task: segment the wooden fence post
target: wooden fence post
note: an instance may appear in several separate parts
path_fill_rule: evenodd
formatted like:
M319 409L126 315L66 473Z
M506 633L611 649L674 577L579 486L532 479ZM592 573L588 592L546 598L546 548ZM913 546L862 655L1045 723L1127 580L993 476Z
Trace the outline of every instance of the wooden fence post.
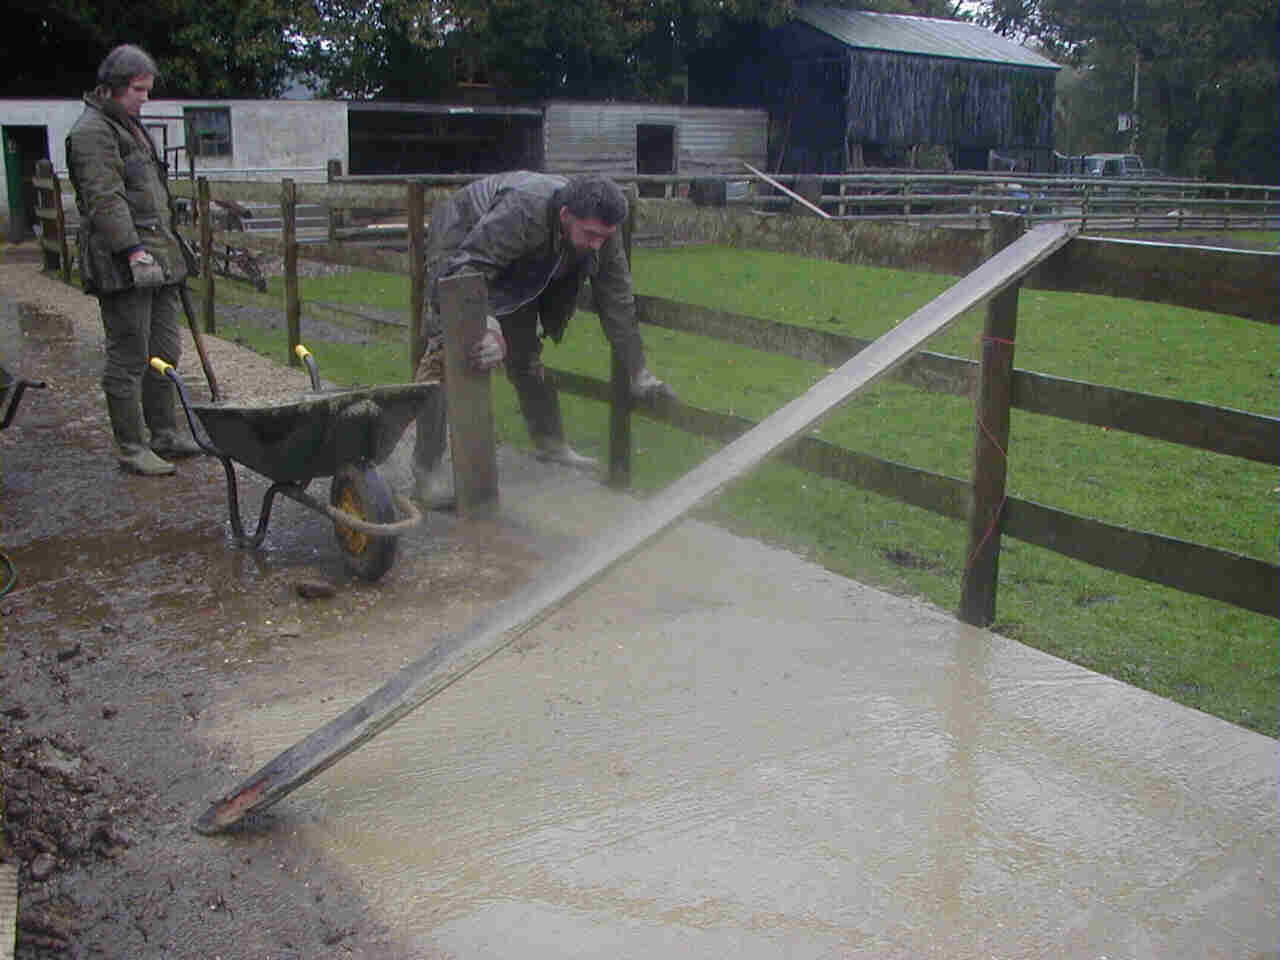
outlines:
M630 373L625 367L616 349L611 349L611 390L608 486L619 489L629 488L631 480L631 413L633 402L630 390ZM623 242L627 262L630 267L639 191L633 186L625 189L628 203L628 214L622 226Z
M460 516L474 516L490 512L498 501L498 480L496 456L496 440L490 374L473 372L468 361L468 349L486 332L487 288L482 274L469 272L446 277L438 284L445 344L445 391L457 510Z
M343 218L340 208L337 213L331 201L327 201L326 206L327 232L328 242L332 244L338 242L337 229ZM327 162L326 171L327 183L333 183L342 175L342 162L338 159L331 159Z
M407 192L407 221L410 285L409 324L409 380L413 379L417 364L424 350L422 322L426 297L425 282L425 186L421 181L408 183Z
M282 217L282 239L284 248L285 288L285 303L288 337L288 365L299 366L301 362L294 350L300 342L300 309L297 268L298 252L296 238L296 209L297 203L296 184L292 179L286 178L282 182L281 213Z
M998 566L1007 469L1014 347L1020 279L992 298L987 307L982 340L982 355L975 407L975 440L969 514L969 535L958 616L964 622L984 628L995 620ZM993 255L1016 241L1026 227L1023 218L993 210L992 216Z
M200 253L202 270L201 285L201 307L203 331L211 334L216 332L215 302L214 260L210 206L210 186L207 177L200 177L197 182L197 215L199 227Z

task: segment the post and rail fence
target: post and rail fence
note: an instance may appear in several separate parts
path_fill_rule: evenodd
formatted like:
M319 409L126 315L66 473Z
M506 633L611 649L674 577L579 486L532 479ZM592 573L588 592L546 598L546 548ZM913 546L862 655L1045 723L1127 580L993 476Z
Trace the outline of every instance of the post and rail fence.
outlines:
M1280 466L1280 418L1157 396L1017 369L1002 344L1014 341L1019 287L1134 298L1215 311L1253 322L1276 323L1277 254L1077 236L989 303L980 362L919 351L893 373L896 379L925 390L964 395L979 383L972 474L965 480L886 461L806 435L782 450L780 460L970 525L970 544L959 614L963 621L986 626L994 620L1000 539L1008 536L1102 568L1276 618L1280 568L1274 563L1156 533L1142 532L1006 495L1003 481L1009 414L1013 408ZM205 257L231 233L211 230L208 208L213 193L242 202L278 202L286 225L302 194L310 201L404 211L409 251L344 244L325 236L306 243L287 225L281 237L247 236L234 242L284 255L289 359L300 336L297 257L407 275L411 280L406 325L413 340L425 293L422 251L424 223L434 195L429 177L391 183L255 184L220 182L213 188L203 177L191 187L198 206L199 240ZM867 341L637 294L639 321L832 366L844 362L867 346ZM666 399L643 403L632 401L616 361L608 381L566 371L552 371L564 391L610 404L610 483L624 487L629 479L631 415L638 414L683 431L728 442L754 426L743 418ZM994 216L994 249L1010 242L1035 216L1015 209L1016 216ZM212 271L204 271L203 327L215 329ZM628 221L626 237L634 236L634 221Z

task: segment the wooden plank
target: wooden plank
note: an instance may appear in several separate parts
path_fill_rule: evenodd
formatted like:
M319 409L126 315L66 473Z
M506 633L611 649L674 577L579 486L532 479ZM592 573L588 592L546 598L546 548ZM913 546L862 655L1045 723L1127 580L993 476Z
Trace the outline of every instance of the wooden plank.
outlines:
M829 366L838 366L869 345L871 340L823 331L646 295L635 295L637 318L642 323L718 339L750 348ZM969 360L921 351L892 373L893 378L927 391L965 396L969 393L977 373L977 364ZM585 294L579 301L579 308L593 313L594 305Z
M1218 453L1269 463L1280 463L1280 418L1014 369L1012 401L1015 409L1120 430ZM871 341L643 295L636 295L637 314L642 323L714 338L750 348L826 365L839 365ZM921 351L892 373L892 378L926 391L967 397L976 378L979 365L969 359Z
M1280 615L1277 591L1280 569L1276 565L1245 556L1152 533L1131 530L1091 518L1077 516L1030 502L1010 498L1004 508L1004 534L1095 566L1226 603L1272 617Z
M1109 524L1009 496L1005 504L1003 534L1098 567L1273 616L1280 615L1275 595L1280 578L1280 567L1231 552ZM970 498L970 482L851 451L808 435L780 453L779 458L798 467L955 520L966 520ZM757 425L748 419L678 403L636 404L636 410L655 420L700 436L729 442ZM552 370L561 389L608 403L610 385L601 380L566 371Z
M968 624L986 627L995 619L1001 532L1001 513L1005 499L1010 429L1011 380L1017 323L1018 287L1015 282L987 303L982 340L982 358L975 407L975 429L968 542L957 617ZM1023 225L1018 218L993 211L992 220L994 246L999 250L1014 242Z
M364 184L305 182L298 184L300 203L324 203L337 207L366 207L394 212L407 210L405 181L392 183ZM213 182L214 200L232 200L242 203L278 203L280 188L279 182L218 180ZM171 182L171 193L175 196L194 197L194 186L184 179ZM443 196L450 192L446 189L427 190L427 204L431 204L437 196Z
M774 179L758 170L749 164L744 162L744 166L752 173L800 203L824 219L831 219L829 214L796 192L791 190Z
M373 248L347 245L342 243L323 243L303 242L298 244L300 259L365 268L378 271L403 274L410 274L411 266L409 254ZM284 255L286 247L281 237L263 232L231 231L213 231L211 242L254 251ZM179 230L185 237L190 235L190 230Z
M1070 246L1027 277L1027 288L1078 292L1151 301L1238 316L1269 323L1277 322L1277 277L1280 273L1280 254L1266 251L1248 251L1079 236Z
M631 519L593 539L460 632L437 638L424 655L402 669L372 694L273 759L205 811L193 826L201 833L217 833L249 814L269 807L500 652L723 487L801 436L855 395L881 379L967 310L995 295L1070 240L1074 228L1056 224L1032 230L883 335L868 348L664 490Z
M1014 406L1020 410L1132 433L1217 453L1280 466L1280 418L1188 401L1151 395L1024 371L1016 371L1013 389Z
M498 500L498 474L496 456L496 437L490 373L474 373L468 360L468 350L486 333L487 289L483 276L477 273L464 273L442 279L439 285L442 327L445 339L445 385L457 510L461 516L477 516L490 512Z

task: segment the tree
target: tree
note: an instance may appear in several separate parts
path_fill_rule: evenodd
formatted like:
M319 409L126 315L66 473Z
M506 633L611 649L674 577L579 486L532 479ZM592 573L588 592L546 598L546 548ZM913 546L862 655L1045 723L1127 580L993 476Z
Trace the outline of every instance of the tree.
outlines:
M1135 70L1139 89L1139 142L1144 152L1168 172L1213 176L1217 179L1272 181L1276 177L1274 150L1277 60L1274 47L1277 19L1275 0L987 0L980 19L1002 33L1034 36L1062 58L1103 75L1120 75L1104 86L1131 92ZM1131 94L1112 103L1111 117L1131 109Z
M159 0L150 4L112 0L96 3L85 0L19 0L9 10L5 35L0 41L7 66L0 90L4 96L77 96L95 85L97 66L112 48L124 42L142 45L157 61L161 74L155 89L158 96L267 97L281 92L295 67L296 53L290 39L302 0Z

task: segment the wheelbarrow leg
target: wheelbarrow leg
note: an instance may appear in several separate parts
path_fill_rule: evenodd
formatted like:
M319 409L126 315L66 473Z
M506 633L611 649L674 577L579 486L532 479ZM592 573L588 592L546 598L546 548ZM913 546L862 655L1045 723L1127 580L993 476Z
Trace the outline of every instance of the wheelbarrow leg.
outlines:
M265 537L274 499L277 493L283 493L291 496L301 491L300 485L293 482L282 482L274 483L269 487L264 496L255 532L250 536L246 535L242 522L238 494L238 486L232 461L224 455L215 453L223 466L226 478L229 512L233 535L234 545L239 548L256 550L260 547Z
M222 465L225 473L230 518L235 546L244 549L256 549L260 547L265 537L273 501L278 492L295 498L302 493L304 487L295 482L276 482L268 489L264 497L255 531L252 535L246 535L241 516L238 492L238 484L232 460L214 445L198 419L193 414L189 396L184 383L174 367L159 358L152 358L150 364L158 372L169 379L176 387L183 411L197 445L208 454L218 459Z
M31 381L13 377L1 366L0 369L0 430L8 428L16 413L21 399L26 389L31 388L43 389L47 385L42 381Z

